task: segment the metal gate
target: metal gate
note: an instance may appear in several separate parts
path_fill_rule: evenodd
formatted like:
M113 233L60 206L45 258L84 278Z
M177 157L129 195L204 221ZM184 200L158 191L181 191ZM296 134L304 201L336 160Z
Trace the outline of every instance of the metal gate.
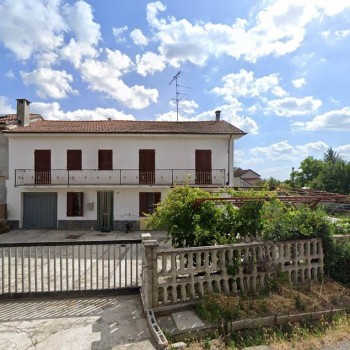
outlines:
M138 292L140 287L140 276L142 263L141 248L141 240L116 240L112 241L51 242L29 243L0 243L0 299L27 297L37 297L59 295L81 295L79 296Z
M30 229L57 229L57 193L27 193L29 192L23 194L23 228Z

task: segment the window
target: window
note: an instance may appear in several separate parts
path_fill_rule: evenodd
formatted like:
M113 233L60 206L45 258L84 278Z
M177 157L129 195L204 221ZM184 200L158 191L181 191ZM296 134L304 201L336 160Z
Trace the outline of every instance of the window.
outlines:
M112 154L112 150L98 150L98 169L101 170L112 170L113 168Z
M81 192L68 192L67 195L67 216L83 216L83 193Z
M140 192L139 203L140 201L140 216L145 216L145 213L149 214L153 213L154 210L157 204L160 202L161 198L161 193L159 192Z
M67 170L82 170L82 151L80 150L67 150Z

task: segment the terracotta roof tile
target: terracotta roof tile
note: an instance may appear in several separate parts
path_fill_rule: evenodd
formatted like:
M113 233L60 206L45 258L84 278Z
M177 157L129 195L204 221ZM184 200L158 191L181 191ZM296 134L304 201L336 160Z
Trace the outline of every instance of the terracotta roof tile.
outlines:
M0 123L3 124L11 126L12 125L17 125L16 120L17 122L17 115L15 114L9 114L7 115L0 115ZM39 114L30 114L30 116L29 117L31 121L43 120L43 117Z
M15 128L5 133L122 133L139 134L137 133L148 134L240 134L244 135L245 133L231 124L225 121L209 121L187 122L174 122L152 121L131 121L119 120L97 121L55 121L41 120L30 124L29 126Z

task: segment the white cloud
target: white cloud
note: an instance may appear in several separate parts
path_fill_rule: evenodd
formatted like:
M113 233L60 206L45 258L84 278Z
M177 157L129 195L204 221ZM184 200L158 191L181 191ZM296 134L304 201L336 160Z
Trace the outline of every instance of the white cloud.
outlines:
M265 147L255 147L250 149L250 153L254 156L262 156L269 160L278 161L276 160L286 161L290 161L295 159L295 154L297 154L295 147L291 146L287 140L283 140L285 141L278 142Z
M309 131L322 130L326 130L341 131L350 130L350 107L345 107L338 110L333 110L317 116L312 120L308 122L297 122L292 125L295 130L305 130Z
M74 111L70 111L64 112L61 108L58 102L48 103L37 103L33 102L31 105L31 109L33 113L38 113L42 115L44 119L51 120L105 120L109 118L113 120L134 120L133 116L122 112L112 108L101 108L99 107L92 110L83 109L79 109Z
M348 161L350 161L350 144L346 144L348 145L344 145L336 147L335 149L339 154L342 158Z
M147 46L148 44L148 39L146 38L141 30L137 28L138 29L134 29L130 34L130 36L134 44L138 46Z
M11 69L5 73L5 75L7 78L11 80L15 79L15 77L14 73L12 69Z
M42 51L51 51L61 46L63 42L63 33L68 30L67 26L60 14L60 0L35 1L17 0L5 0L0 5L0 41L15 54L18 59L25 60L31 57L33 52Z
M38 88L36 91L39 97L44 98L55 98L59 99L66 98L70 94L77 94L78 92L72 89L70 85L73 81L73 77L65 71L61 71L55 70L48 68L40 68L30 72L21 72L21 76L25 85L34 85Z
M250 149L249 153L255 157L259 157L265 160L272 161L285 161L294 162L301 159L311 155L318 157L322 155L324 151L328 150L328 146L324 141L313 142L302 145L292 145L286 140L277 142L265 147L255 147Z
M249 72L242 68L239 73L234 73L226 75L221 79L223 83L223 87L215 87L211 92L217 95L222 95L227 102L232 101L232 98L239 97L258 97L269 92L276 96L281 97L288 95L279 85L279 79L278 74L272 74L258 78L254 78L254 72L250 71Z
M0 96L0 115L5 114L15 113L15 111L11 106L8 98L4 96Z
M302 98L288 97L281 99L272 100L268 101L267 106L267 112L271 112L279 116L290 117L307 115L314 114L317 110L322 104L321 100L315 99L311 96L309 96Z
M148 74L153 74L157 71L161 71L165 69L166 66L164 62L164 57L151 52L147 52L141 56L139 55L136 56L137 71L140 75L145 76Z
M82 59L87 57L92 58L97 56L97 46L100 40L101 40L100 25L94 21L91 5L90 5L83 1L79 1L72 5L64 5L63 11L68 25L74 36L70 39L69 43L62 48L61 53L62 58L67 59L72 62L75 67L78 67Z
M339 5L330 5L330 0L324 0L320 2L316 0L297 0L287 3L283 0L272 1L264 1L259 4L260 10L250 14L249 20L237 19L232 25L199 22L194 24L185 19L177 19L173 17L163 18L159 14L167 9L160 1L147 4L147 19L149 24L155 32L153 39L159 42L158 50L172 66L179 67L182 62L188 61L197 65L204 65L210 57L218 57L224 55L232 56L237 59L241 57L247 61L254 62L263 57L270 55L281 56L292 52L301 46L305 36L307 26L311 21L320 19L324 16L333 16L350 7L349 0L342 1Z
M295 88L300 88L306 84L306 82L305 78L300 78L298 79L292 80L292 84L293 84Z
M158 96L158 91L155 89L148 89L143 86L137 85L129 87L119 78L124 74L133 68L133 64L129 57L118 50L113 51L106 48L107 60L103 61L88 59L82 63L80 68L83 79L88 83L91 90L101 92L118 101L122 104L130 108L141 109L146 107L153 103L157 102Z
M111 30L113 30L113 34L117 42L125 42L126 40L124 36L123 36L126 31L128 30L128 26L123 26L125 27L118 27L120 28L115 27Z
M185 100L179 102L179 108L184 114L189 115L194 114L196 110L199 106L194 100ZM174 100L170 100L169 104L172 108L176 108L176 104Z

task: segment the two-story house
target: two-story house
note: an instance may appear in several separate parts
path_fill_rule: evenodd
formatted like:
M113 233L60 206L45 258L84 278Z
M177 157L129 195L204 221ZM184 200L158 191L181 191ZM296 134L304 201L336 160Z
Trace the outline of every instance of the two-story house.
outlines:
M151 213L157 203L163 199L174 185L188 181L189 185L205 187L210 190L233 185L233 153L234 141L244 135L242 131L220 118L219 110L214 121L185 122L133 121L108 120L104 121L37 121L25 126L3 132L9 140L9 166L10 176L7 182L8 196L8 222L14 227L33 229L71 229L78 228L103 230L124 230L126 223L131 222L137 229L139 220L147 213Z
M234 171L234 186L241 187L253 187L260 186L263 180L262 180L260 175L251 169L247 169L235 168Z

